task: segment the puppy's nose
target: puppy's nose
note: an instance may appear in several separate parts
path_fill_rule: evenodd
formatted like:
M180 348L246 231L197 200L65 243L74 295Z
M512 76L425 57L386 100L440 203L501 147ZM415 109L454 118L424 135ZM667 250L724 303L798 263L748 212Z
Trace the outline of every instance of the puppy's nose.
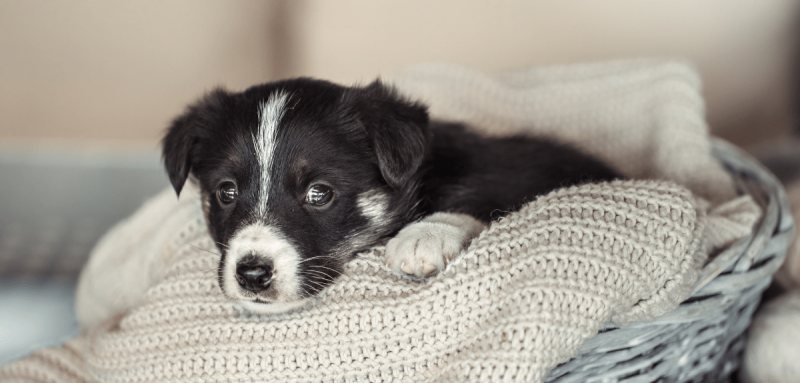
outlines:
M272 281L273 273L273 263L269 260L260 259L258 260L251 260L241 261L237 264L236 273L236 277L237 281L242 288L255 293L268 289Z

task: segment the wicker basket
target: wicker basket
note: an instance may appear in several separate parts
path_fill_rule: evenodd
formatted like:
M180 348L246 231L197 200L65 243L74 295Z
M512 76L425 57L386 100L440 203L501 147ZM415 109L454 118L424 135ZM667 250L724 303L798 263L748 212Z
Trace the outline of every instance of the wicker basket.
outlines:
M576 357L552 370L546 382L727 382L738 368L746 342L746 331L763 292L770 284L772 276L782 263L788 246L794 233L794 225L783 188L775 177L753 159L730 144L718 140L713 143L713 153L733 175L741 192L750 194L762 207L764 214L750 235L738 241L725 250L711 257L703 269L691 297L676 310L646 323L636 323L620 328L610 323L597 335L585 343Z

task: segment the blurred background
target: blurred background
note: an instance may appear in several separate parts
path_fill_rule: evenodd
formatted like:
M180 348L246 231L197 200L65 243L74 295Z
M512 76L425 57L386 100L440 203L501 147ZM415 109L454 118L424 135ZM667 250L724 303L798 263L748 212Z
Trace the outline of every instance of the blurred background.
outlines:
M135 210L147 197L168 186L159 164L158 142L171 119L193 100L218 84L237 91L253 84L291 76L315 76L347 84L367 81L420 62L449 61L489 72L556 64L643 57L679 57L692 61L703 77L708 119L712 132L756 154L785 177L797 170L786 157L800 158L796 142L800 81L800 2L793 0L541 0L537 1L417 0L285 0L263 1L150 0L131 2L91 0L55 1L0 0L0 275L0 365L36 348L54 344L78 331L72 311L72 292L77 274L95 242L109 227Z

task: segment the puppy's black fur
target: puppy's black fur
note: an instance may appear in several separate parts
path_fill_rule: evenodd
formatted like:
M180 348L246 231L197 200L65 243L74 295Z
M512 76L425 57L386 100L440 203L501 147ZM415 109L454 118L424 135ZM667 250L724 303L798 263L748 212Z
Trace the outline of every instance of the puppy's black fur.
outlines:
M468 214L484 222L488 222L520 208L523 203L531 201L534 197L560 188L588 182L597 182L611 180L620 177L617 173L602 163L567 146L546 140L522 136L499 138L486 138L470 132L461 124L434 123L429 124L433 133L432 148L423 168L421 198L424 202L422 213L427 214L439 211L455 212Z
M471 132L458 124L429 121L425 106L405 99L378 81L363 87L345 87L318 80L299 78L254 86L239 94L218 89L205 96L174 121L163 141L163 159L172 185L179 194L190 173L201 191L208 227L221 252L220 285L228 297L270 303L303 298L316 294L342 272L343 264L357 253L377 244L416 219L435 212L463 212L487 223L554 189L586 182L613 180L620 175L600 162L565 145L529 137L487 138ZM238 277L242 292L225 278L233 278L225 267L226 257L237 257L237 269L264 254L229 254L232 240L239 241L237 234L254 225L267 227L298 254L296 272L300 289L295 296L281 291L271 294L268 280L264 291L250 293ZM265 125L262 107L279 93L287 96L274 130L271 163L260 159L256 150L258 133ZM331 199L321 206L310 203L311 189L330 190ZM234 202L226 203L223 189L235 194ZM266 209L255 215L261 203ZM270 185L263 185L266 173Z

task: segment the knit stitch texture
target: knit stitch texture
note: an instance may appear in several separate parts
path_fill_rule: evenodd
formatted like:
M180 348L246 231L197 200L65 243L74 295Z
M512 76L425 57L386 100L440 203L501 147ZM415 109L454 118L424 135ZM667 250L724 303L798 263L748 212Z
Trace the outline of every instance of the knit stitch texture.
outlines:
M276 317L252 316L222 298L216 279L217 250L206 233L197 191L187 186L178 202L169 190L149 201L139 212L114 228L99 242L83 271L76 296L76 313L86 332L61 347L38 351L28 358L0 368L0 381L221 382L246 381L542 381L552 367L573 357L582 343L610 320L620 324L649 319L671 310L689 295L705 254L702 244L716 248L749 233L760 212L750 196L737 197L731 178L712 157L698 75L681 62L644 60L534 69L493 76L450 65L422 66L387 79L404 93L427 102L434 118L466 122L491 134L529 133L565 141L608 162L633 179L658 179L582 186L554 192L495 222L441 273L421 283L394 274L384 266L380 246L348 264L345 275L322 294L312 308Z
M690 189L706 206L708 221L705 238L710 249L722 247L747 234L760 215L760 209L748 195L738 199L732 178L712 155L699 74L687 63L675 60L640 59L599 63L552 66L497 74L485 73L452 64L422 64L385 78L411 99L421 100L430 106L431 116L437 119L462 122L485 133L495 135L528 134L567 143L595 156L631 178L670 180Z
M196 215L172 235L168 248L175 249L166 262L163 278L146 291L144 302L123 315L114 316L71 344L82 344L82 360L48 349L0 370L3 381L32 376L47 352L50 364L79 372L68 375L76 382L88 376L102 382L162 382L277 381L281 382L478 381L543 381L550 369L574 356L581 344L610 320L623 324L633 320L646 320L674 308L689 295L703 254L699 243L703 226L690 191L671 183L650 181L617 181L605 184L590 184L556 191L495 222L440 274L422 282L396 275L383 263L381 246L347 264L345 274L321 295L311 308L277 316L258 316L241 310L222 296L216 281L215 269L219 258L205 229L199 205L189 198L174 203ZM156 215L170 196L166 191L133 217L127 224ZM110 234L122 237L131 226Z

